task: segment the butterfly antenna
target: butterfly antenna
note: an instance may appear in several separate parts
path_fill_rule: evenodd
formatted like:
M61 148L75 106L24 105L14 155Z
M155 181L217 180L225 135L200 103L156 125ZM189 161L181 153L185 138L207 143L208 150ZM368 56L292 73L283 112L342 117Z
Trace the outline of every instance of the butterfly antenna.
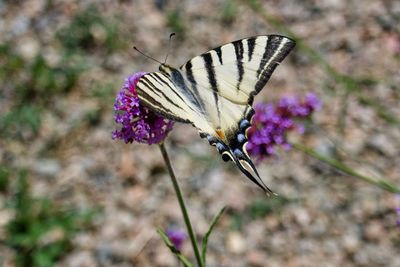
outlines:
M169 54L171 50L171 41L172 37L176 35L175 33L171 33L169 37L168 50L167 54L164 61L164 64L166 64Z
M135 50L144 56L148 58L161 64L162 65L166 63L163 63L148 55L139 50L135 45L133 48Z

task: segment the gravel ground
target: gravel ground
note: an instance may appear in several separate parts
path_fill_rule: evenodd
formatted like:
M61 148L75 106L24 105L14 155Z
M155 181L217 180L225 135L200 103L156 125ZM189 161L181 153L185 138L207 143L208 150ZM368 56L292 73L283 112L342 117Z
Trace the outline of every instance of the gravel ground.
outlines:
M45 107L37 133L17 128L8 137L0 139L0 164L27 170L32 193L36 197L48 197L55 203L87 209L102 208L91 227L78 232L73 238L73 248L60 259L56 266L177 266L176 260L157 235L156 228L184 227L177 202L158 147L138 144L127 145L110 137L115 127L112 108L115 94L126 76L136 71L154 71L159 67L130 48L135 45L157 59L165 58L168 48L168 34L174 30L178 36L173 41L168 63L178 67L192 57L218 45L248 36L283 32L249 7L245 1L126 1L104 1L28 0L24 1L0 1L0 43L13 43L13 50L28 63L40 54L49 66L59 66L62 72L72 61L81 59L85 69L81 71L74 85L67 92L43 94L31 100ZM203 236L212 217L225 205L228 209L209 240L208 266L400 266L400 244L395 195L340 172L298 151L280 152L278 156L259 163L258 170L265 182L286 201L274 201L264 198L261 190L249 181L231 164L223 162L213 148L200 138L196 130L189 125L177 124L166 142L197 233ZM255 102L275 101L285 94L315 92L323 103L323 108L315 114L304 135L292 134L290 140L304 144L327 156L336 157L360 173L374 177L382 177L400 185L400 124L382 115L388 111L393 119L400 118L400 27L400 1L349 0L302 1L284 0L279 1L263 1L263 10L277 18L340 73L367 80L349 93L299 45L280 66ZM77 34L69 28L75 17L89 8L95 8L104 22L115 27L109 31L100 22L91 24L88 30L90 37L74 46L76 55L63 62L69 41ZM25 80L29 70L17 77L3 77L0 99L0 114L8 113L18 97L15 82ZM0 194L0 229L12 219L13 211L5 204L12 196L12 191ZM0 259L2 266L14 266L15 251L0 244ZM193 258L188 240L183 246L183 254ZM370 104L360 101L363 96L379 104ZM0 230L0 239L4 240L6 231ZM85 28L83 21L77 29Z

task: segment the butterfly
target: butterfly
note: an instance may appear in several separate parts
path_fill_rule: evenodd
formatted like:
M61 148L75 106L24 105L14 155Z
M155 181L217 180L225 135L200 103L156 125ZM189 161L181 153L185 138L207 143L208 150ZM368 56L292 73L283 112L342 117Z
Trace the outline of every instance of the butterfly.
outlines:
M287 37L278 35L265 35L251 37L239 40L220 46L193 58L178 68L174 68L164 63L159 66L159 71L148 73L139 79L136 88L141 103L155 112L175 121L191 124L198 129L201 138L206 138L211 146L215 146L224 161L233 161L240 170L252 181L268 193L273 193L263 182L246 150L247 136L246 132L251 127L251 120L255 112L252 107L253 99L264 87L275 69L295 46L295 41Z

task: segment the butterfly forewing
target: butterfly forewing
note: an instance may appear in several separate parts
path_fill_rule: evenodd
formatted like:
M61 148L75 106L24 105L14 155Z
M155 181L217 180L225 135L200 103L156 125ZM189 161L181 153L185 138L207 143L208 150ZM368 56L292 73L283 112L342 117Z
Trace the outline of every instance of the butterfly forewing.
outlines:
M228 99L237 104L251 104L253 96L257 94L265 85L276 67L287 55L296 43L291 39L283 36L275 35L269 35L267 36L258 36L240 40L221 46L194 58L183 65L179 68L188 76L192 76L196 82L197 90L211 90L216 91L219 95ZM215 74L216 86L213 86L213 77L209 75L211 67Z

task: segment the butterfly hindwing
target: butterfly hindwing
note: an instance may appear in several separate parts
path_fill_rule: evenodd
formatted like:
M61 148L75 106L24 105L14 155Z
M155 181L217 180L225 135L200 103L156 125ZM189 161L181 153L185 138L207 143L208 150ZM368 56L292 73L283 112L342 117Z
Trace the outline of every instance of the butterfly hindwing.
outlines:
M144 105L170 119L191 124L199 130L201 137L206 138L211 145L215 146L225 160L232 160L246 176L267 192L271 192L267 186L263 183L246 151L247 136L246 132L251 125L251 121L254 111L251 106L255 95L260 92L267 82L275 68L287 55L296 43L289 38L277 35L267 35L247 38L220 46L190 60L178 69L162 64L159 72L148 73L141 78L136 86L139 98Z

